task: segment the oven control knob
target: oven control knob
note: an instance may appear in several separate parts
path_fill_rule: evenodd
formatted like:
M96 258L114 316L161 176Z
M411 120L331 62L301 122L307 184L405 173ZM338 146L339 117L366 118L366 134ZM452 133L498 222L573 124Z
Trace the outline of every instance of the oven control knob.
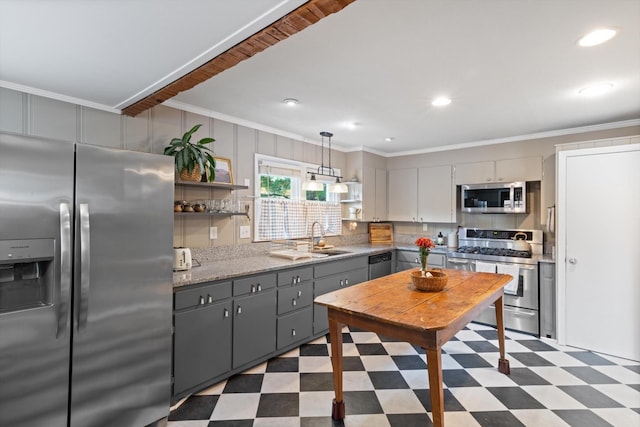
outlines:
M577 259L573 258L569 258L568 261L571 264L577 264Z

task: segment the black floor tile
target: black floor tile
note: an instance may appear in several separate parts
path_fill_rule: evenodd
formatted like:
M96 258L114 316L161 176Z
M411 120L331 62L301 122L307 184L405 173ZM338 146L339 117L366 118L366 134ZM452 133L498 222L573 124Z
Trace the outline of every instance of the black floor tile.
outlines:
M576 377L588 384L615 384L619 382L593 368L588 366L582 367L563 367L563 369L567 371Z
M460 387L477 387L481 385L468 373L462 369L448 369L443 371L443 381L445 385L449 388Z
M388 354L386 350L382 344L378 343L362 343L360 344L356 344L356 347L360 355L386 355Z
M398 355L396 356L392 356L392 358L399 370L411 370L426 369L426 364L421 356L415 355Z
M240 375L235 375L229 378L224 388L223 393L259 393L261 389L264 375L262 374L238 374Z
M379 338L381 342L398 342L398 340L394 338L386 336L380 335L379 334Z
M639 393L640 391L640 384L629 384L628 386L638 391Z
M396 371L379 371L375 372L370 372L368 373L373 385L376 390L389 389L408 389L409 387L400 372Z
M350 334L351 333L347 333L343 332L342 335L342 339L343 343L353 343L353 340ZM326 334L327 343L329 343L331 342L329 334Z
M588 427L614 427L596 414L588 410L554 410L553 412L571 426Z
M170 413L168 420L171 421L200 420L205 419L209 419L213 410L214 409L219 397L217 396L191 396L178 408Z
M491 367L492 365L486 360L477 354L473 353L461 353L459 354L450 354L451 357L460 365L465 368L476 368Z
M269 360L266 368L266 372L298 372L299 368L299 359L296 357L278 357Z
M543 409L546 407L519 387L489 387L486 389L490 392L502 403L510 410L517 409Z
M431 420L427 414L388 414L387 418L391 427L425 427L434 426Z
M509 378L517 384L521 386L530 385L549 385L550 383L546 380L534 372L527 368L511 368Z
M295 417L299 415L299 393L265 393L260 396L260 399L257 412L257 417Z
M546 366L556 366L552 362L534 353L524 352L519 353L508 353L508 357L512 357L516 359L524 365L527 366L533 366L537 367Z
M592 387L587 385L575 385L573 386L561 386L557 387L584 405L588 408L614 408L624 406Z
M482 427L527 427L519 421L513 414L507 411L491 411L489 412L471 412L471 414Z
M425 349L419 346L415 345L412 344L412 346L416 351L419 354L426 354L426 353ZM444 353L446 352L442 351L443 354L446 354Z
M299 351L300 356L329 356L328 346L325 344L307 344L300 346Z
M364 371L365 368L360 357L354 356L343 356L343 371Z
M588 365L594 366L597 365L614 365L614 363L609 360L602 357L594 353L587 351L581 351L573 352L569 351L565 353L579 360Z
M639 374L640 374L640 364L638 365L625 365L624 367L630 370Z
M518 343L524 346L533 351L558 351L557 349L539 340L517 340Z
M326 373L300 373L300 391L334 391L333 377L332 373Z
M344 427L344 420L334 420L330 417L300 417L300 427Z
M463 406L454 396L449 389L443 389L444 409L446 411L464 411L466 410ZM430 389L417 389L413 390L418 399L422 405L428 412L432 412L431 400L430 393Z
M384 412L374 391L346 391L344 394L345 409L346 415L365 414L380 414Z
M493 329L489 329L491 330L477 330L474 332L481 336L487 340L498 340L498 335L497 330ZM505 337L505 340L509 338Z
M491 343L487 341L464 341L465 344L473 350L478 353L487 352L499 352L499 348Z

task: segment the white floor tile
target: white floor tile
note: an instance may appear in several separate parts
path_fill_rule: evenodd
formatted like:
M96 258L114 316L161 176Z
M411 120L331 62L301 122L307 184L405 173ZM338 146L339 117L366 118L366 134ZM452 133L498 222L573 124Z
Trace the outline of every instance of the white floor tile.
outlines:
M348 356L359 356L359 352L356 347L355 343L343 343L342 351L343 353L343 357ZM332 354L331 347L329 344L328 349L329 355L331 355Z
M300 427L300 421L298 417L262 417L254 419L253 427Z
M456 388L448 388L451 392L460 403L470 412L477 411L503 411L507 409L497 398L486 389L479 387L458 387Z
M515 382L511 380L509 376L500 372L495 368L469 368L465 370L483 387L496 387L507 386L512 387L517 385Z
M594 413L601 417L614 426L640 426L640 414L627 408L604 408L600 409L593 409Z
M239 393L237 394L222 394L219 398L217 403L211 415L210 421L221 420L253 419L256 415L260 397L260 393Z
M552 427L570 427L567 423L554 413L545 409L540 409L538 410L512 410L513 415L526 426L537 427L537 426Z
M481 427L480 425L471 414L467 412L457 411L445 411L444 416L444 422L445 426L464 427ZM433 419L430 412L430 418Z
M532 352L532 350L517 342L513 340L505 340L505 349L507 353L527 353ZM498 342L496 341L494 346L498 347Z
M412 345L408 343L394 342L383 342L382 344L386 351L391 355L414 355L419 354Z
M463 341L486 341L483 337L473 330L462 330L455 334L456 338Z
M442 350L449 354L469 353L473 353L475 351L461 341L449 341L442 346Z
M298 357L299 355L299 347L297 347L293 349L277 357Z
M366 371L344 371L343 374L343 391L350 391L374 390L374 387L368 374Z
M536 385L534 386L522 386L521 389L528 393L547 408L552 410L561 409L585 409L585 406L558 388L552 385Z
M553 366L554 367L530 367L530 369L538 375L546 380L551 384L558 386L559 385L582 385L586 384L586 383L562 368Z
M307 357L301 357L299 360L299 372L303 373L324 372L332 372L332 366L330 358L322 356L311 356Z
M640 392L624 384L600 384L598 385L592 385L592 387L603 393L612 399L628 408L640 408Z
M442 354L441 357L442 370L455 369L462 369L462 366L453 358L448 354ZM426 364L426 355L422 355L424 359Z
M583 366L587 366L586 364L575 358L565 353L558 351L559 352L552 351L550 352L538 352L537 354L550 362L556 366L563 367Z
M220 394L223 392L225 385L226 387L227 380L224 380L208 388L203 390L200 392L196 393L196 395L215 395Z
M315 417L320 416L325 417L331 415L332 407L332 403L335 395L333 391L324 391L322 392L300 392L299 399L299 405L300 409L299 413L300 417Z
M398 371L397 365L393 361L391 357L386 355L374 355L370 356L361 356L362 363L367 371Z
M264 373L266 370L267 362L264 362L260 364L243 372L244 373L250 374L257 373Z
M401 371L401 374L411 389L429 389L428 374L427 369L423 370L411 370Z
M345 427L390 427L387 417L383 414L368 414L366 415L347 415L344 420Z
M422 413L427 413L424 407L420 402L414 392L410 389L405 389L401 390L376 390L375 392L382 407L385 414L399 414Z
M172 421L168 423L168 426L173 427L208 427L209 421L210 420L195 420L191 421Z
M610 365L603 365L599 366L593 366L593 368L617 381L627 384L640 384L640 374L632 371L622 366Z
M498 367L499 353L497 352L488 352L486 353L478 353L478 355L484 359L490 364L494 367ZM521 368L526 366L523 364L514 357L510 357L508 353L505 356L509 361L510 368Z
M380 340L377 334L372 332L352 332L351 335L352 338L354 343L380 343Z
M300 375L296 372L276 372L272 373L268 372L264 374L261 390L261 393L287 393L294 392L296 393L300 391Z

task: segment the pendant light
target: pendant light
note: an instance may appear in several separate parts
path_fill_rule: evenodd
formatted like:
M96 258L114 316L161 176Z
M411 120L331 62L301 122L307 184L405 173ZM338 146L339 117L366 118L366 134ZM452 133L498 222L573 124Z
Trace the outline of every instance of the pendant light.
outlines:
M322 156L321 165L316 172L308 172L310 178L303 183L303 190L310 191L321 191L324 185L316 180L316 176L323 176L335 178L335 183L331 183L327 187L328 192L339 193L348 193L348 187L343 183L341 181L342 176L337 175L331 165L331 138L334 134L324 131L320 133L322 140ZM324 161L324 141L325 137L328 138L329 158L329 166L325 168Z

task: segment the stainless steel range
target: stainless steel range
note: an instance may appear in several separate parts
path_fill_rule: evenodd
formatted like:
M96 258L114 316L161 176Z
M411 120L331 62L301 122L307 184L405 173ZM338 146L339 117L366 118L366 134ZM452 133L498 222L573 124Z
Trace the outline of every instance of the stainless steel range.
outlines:
M539 230L501 230L491 229L461 228L458 237L458 248L450 250L447 255L447 268L474 271L489 271L517 275L518 279L509 286L505 287L504 305L505 327L511 329L539 336L539 304L538 265L537 255L541 255L543 251L543 232ZM475 321L496 326L495 310L491 305ZM519 237L526 237L525 242L513 240L517 233ZM527 246L526 250L521 246Z

